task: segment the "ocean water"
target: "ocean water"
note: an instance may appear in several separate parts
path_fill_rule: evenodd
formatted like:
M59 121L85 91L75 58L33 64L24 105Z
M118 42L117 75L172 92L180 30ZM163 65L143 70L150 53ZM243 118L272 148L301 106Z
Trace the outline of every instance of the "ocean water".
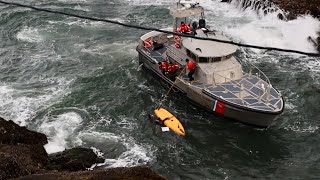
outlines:
M147 116L155 107L167 89L163 83L158 81L149 73L138 67L138 57L135 49L139 38L145 31L125 28L120 26L34 11L22 8L0 5L0 115L30 129L45 133L50 141L45 147L49 154L77 146L91 147L107 160L99 166L111 167L147 165L169 179L320 179L320 137L319 133L320 119L320 59L293 54L240 48L236 58L244 58L262 69L269 78L274 87L281 91L286 103L285 109L271 128L259 129L216 116L193 105L172 93L164 105L182 121L187 132L187 137L179 137L170 133L160 134L148 120ZM314 52L315 50L307 40L308 36L315 37L320 27L320 22L309 16L302 16L295 20L287 22L276 19L278 13L270 13L265 16L250 10L243 10L234 3L222 3L218 0L209 0L201 2L206 11L207 24L213 28L223 32L234 41L265 46L270 46ZM172 22L168 9L174 0L49 0L45 1L23 0L18 2L61 11L116 20L121 22L161 28L170 27Z

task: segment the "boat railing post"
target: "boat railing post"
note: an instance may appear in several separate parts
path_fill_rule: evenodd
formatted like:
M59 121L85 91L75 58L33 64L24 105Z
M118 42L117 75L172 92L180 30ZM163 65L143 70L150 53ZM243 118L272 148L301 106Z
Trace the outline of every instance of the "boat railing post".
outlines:
M241 94L241 93L244 89L244 87L242 83L240 83L240 89L239 94L239 98L242 99Z
M266 99L267 103L269 103L270 95L270 90L272 86L271 84L268 84L267 91L267 98Z
M241 99L241 94L242 88L242 84L240 84L239 99Z
M250 66L249 73L249 78L251 78L252 72L252 66Z
M261 100L264 93L263 92L261 96L261 91L259 91L259 93L258 97L259 95L258 102L261 103ZM254 84L254 86L255 86L255 85Z

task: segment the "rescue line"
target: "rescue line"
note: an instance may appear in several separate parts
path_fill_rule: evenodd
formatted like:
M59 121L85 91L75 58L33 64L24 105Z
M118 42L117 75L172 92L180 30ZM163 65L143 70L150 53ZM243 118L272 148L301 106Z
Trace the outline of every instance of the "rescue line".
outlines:
M186 133L183 126L179 120L171 113L167 110L163 108L161 108L162 104L166 99L171 90L174 86L176 81L174 81L166 94L160 102L158 106L153 112L153 114L149 114L149 117L153 119L157 124L168 127L171 130L177 134L181 136L185 136ZM186 68L186 65L182 70L179 75L180 77Z

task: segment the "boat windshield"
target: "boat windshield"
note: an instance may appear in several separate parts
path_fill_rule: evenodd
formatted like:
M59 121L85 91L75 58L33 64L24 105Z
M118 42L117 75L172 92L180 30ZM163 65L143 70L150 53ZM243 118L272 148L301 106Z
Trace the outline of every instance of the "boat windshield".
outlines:
M200 15L204 13L204 11L203 7L200 6L196 7L186 8L179 6L175 7L170 9L170 13L173 17L178 18L182 18L194 16Z
M199 63L205 63L209 62L209 58L205 57L199 57Z

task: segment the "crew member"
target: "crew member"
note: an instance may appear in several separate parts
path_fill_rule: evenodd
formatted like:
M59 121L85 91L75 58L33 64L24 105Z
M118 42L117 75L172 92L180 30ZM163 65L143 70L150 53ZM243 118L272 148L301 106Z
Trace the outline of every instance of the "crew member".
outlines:
M164 76L165 74L166 76L166 72L168 71L168 62L164 60L165 61L159 62L158 61L159 68Z
M187 67L187 68L189 71L188 75L189 79L189 81L193 81L194 80L193 76L195 72L196 66L195 62L191 61L193 60L186 59Z
M190 24L185 24L185 32L183 33L187 33L191 31Z
M178 32L182 33L186 33L190 31L190 25L188 24L186 24L182 21L178 29Z
M168 67L169 77L170 75L170 80L175 81L176 76L177 72L177 71L179 68L179 66L175 63L170 63Z

